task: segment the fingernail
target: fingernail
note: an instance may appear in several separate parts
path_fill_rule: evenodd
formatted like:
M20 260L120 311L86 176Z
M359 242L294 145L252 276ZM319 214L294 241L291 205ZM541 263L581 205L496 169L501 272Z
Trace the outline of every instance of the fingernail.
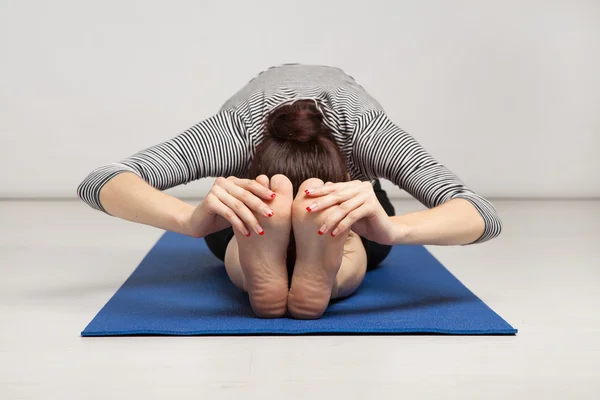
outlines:
M250 237L251 236L250 232L246 232L248 231L244 232L244 233L246 237Z
M318 232L319 235L323 235L325 232L327 228L325 224L323 225L322 225Z
M271 198L275 198L276 197L276 193L271 193L270 196Z
M307 211L312 211L316 209L317 208L317 204L315 203L311 204L310 206L306 207Z
M264 231L262 227L261 226L257 224L255 227L256 232L260 235L264 235Z
M307 189L303 192L305 192L305 194L310 194L310 191L313 189Z
M265 212L267 217L272 217L274 214L272 210L268 210Z
M339 233L339 229L337 227L332 233L331 231L331 236L334 237Z

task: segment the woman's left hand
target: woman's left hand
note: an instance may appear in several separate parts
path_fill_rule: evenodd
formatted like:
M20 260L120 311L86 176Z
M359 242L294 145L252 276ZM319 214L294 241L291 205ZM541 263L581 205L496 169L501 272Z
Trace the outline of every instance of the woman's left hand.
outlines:
M370 182L363 182L357 181L334 183L329 182L322 186L309 189L305 193L307 197L313 198L307 205L307 211L314 212L329 210L325 223L326 229L321 233L327 233L336 236L350 229L359 235L377 243L392 245L394 238L394 225L377 198Z

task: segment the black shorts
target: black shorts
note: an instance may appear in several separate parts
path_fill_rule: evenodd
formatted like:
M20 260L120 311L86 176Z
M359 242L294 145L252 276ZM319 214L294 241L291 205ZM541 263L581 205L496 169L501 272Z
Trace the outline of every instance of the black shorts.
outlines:
M209 249L219 260L224 260L227 245L234 235L232 226L206 236L205 240ZM391 246L387 245L383 245L366 239L361 236L361 240L365 248L367 257L367 270L372 269L378 266L387 256L391 250ZM389 200L386 193L382 188L379 180L375 180L373 184L373 188L377 198L384 209L389 216L395 216L395 210L392 204Z

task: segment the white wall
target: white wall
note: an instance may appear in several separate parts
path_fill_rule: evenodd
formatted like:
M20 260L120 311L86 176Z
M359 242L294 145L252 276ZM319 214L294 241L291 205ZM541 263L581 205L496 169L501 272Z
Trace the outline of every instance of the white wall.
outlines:
M36 1L1 0L0 5L0 197L73 197L78 183L96 166L117 160L174 135L217 110L224 100L262 69L285 62L329 64L344 68L377 97L397 123L416 137L432 153L478 191L487 196L534 196L571 197L600 196L600 1L480 1L315 0L289 1L85 1L76 0ZM205 180L174 191L179 195L203 195L210 184Z

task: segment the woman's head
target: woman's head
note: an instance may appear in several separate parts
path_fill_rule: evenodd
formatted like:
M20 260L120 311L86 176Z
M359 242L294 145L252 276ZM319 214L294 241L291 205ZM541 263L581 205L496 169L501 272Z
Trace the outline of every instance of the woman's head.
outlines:
M249 178L253 179L262 174L272 177L277 174L282 174L288 177L293 184L295 196L301 183L310 178L318 178L324 181L340 182L349 180L345 161L334 138L331 129L323 122L323 116L313 100L300 100L290 104L283 105L277 108L268 116L265 122L265 138L257 147L249 171Z

